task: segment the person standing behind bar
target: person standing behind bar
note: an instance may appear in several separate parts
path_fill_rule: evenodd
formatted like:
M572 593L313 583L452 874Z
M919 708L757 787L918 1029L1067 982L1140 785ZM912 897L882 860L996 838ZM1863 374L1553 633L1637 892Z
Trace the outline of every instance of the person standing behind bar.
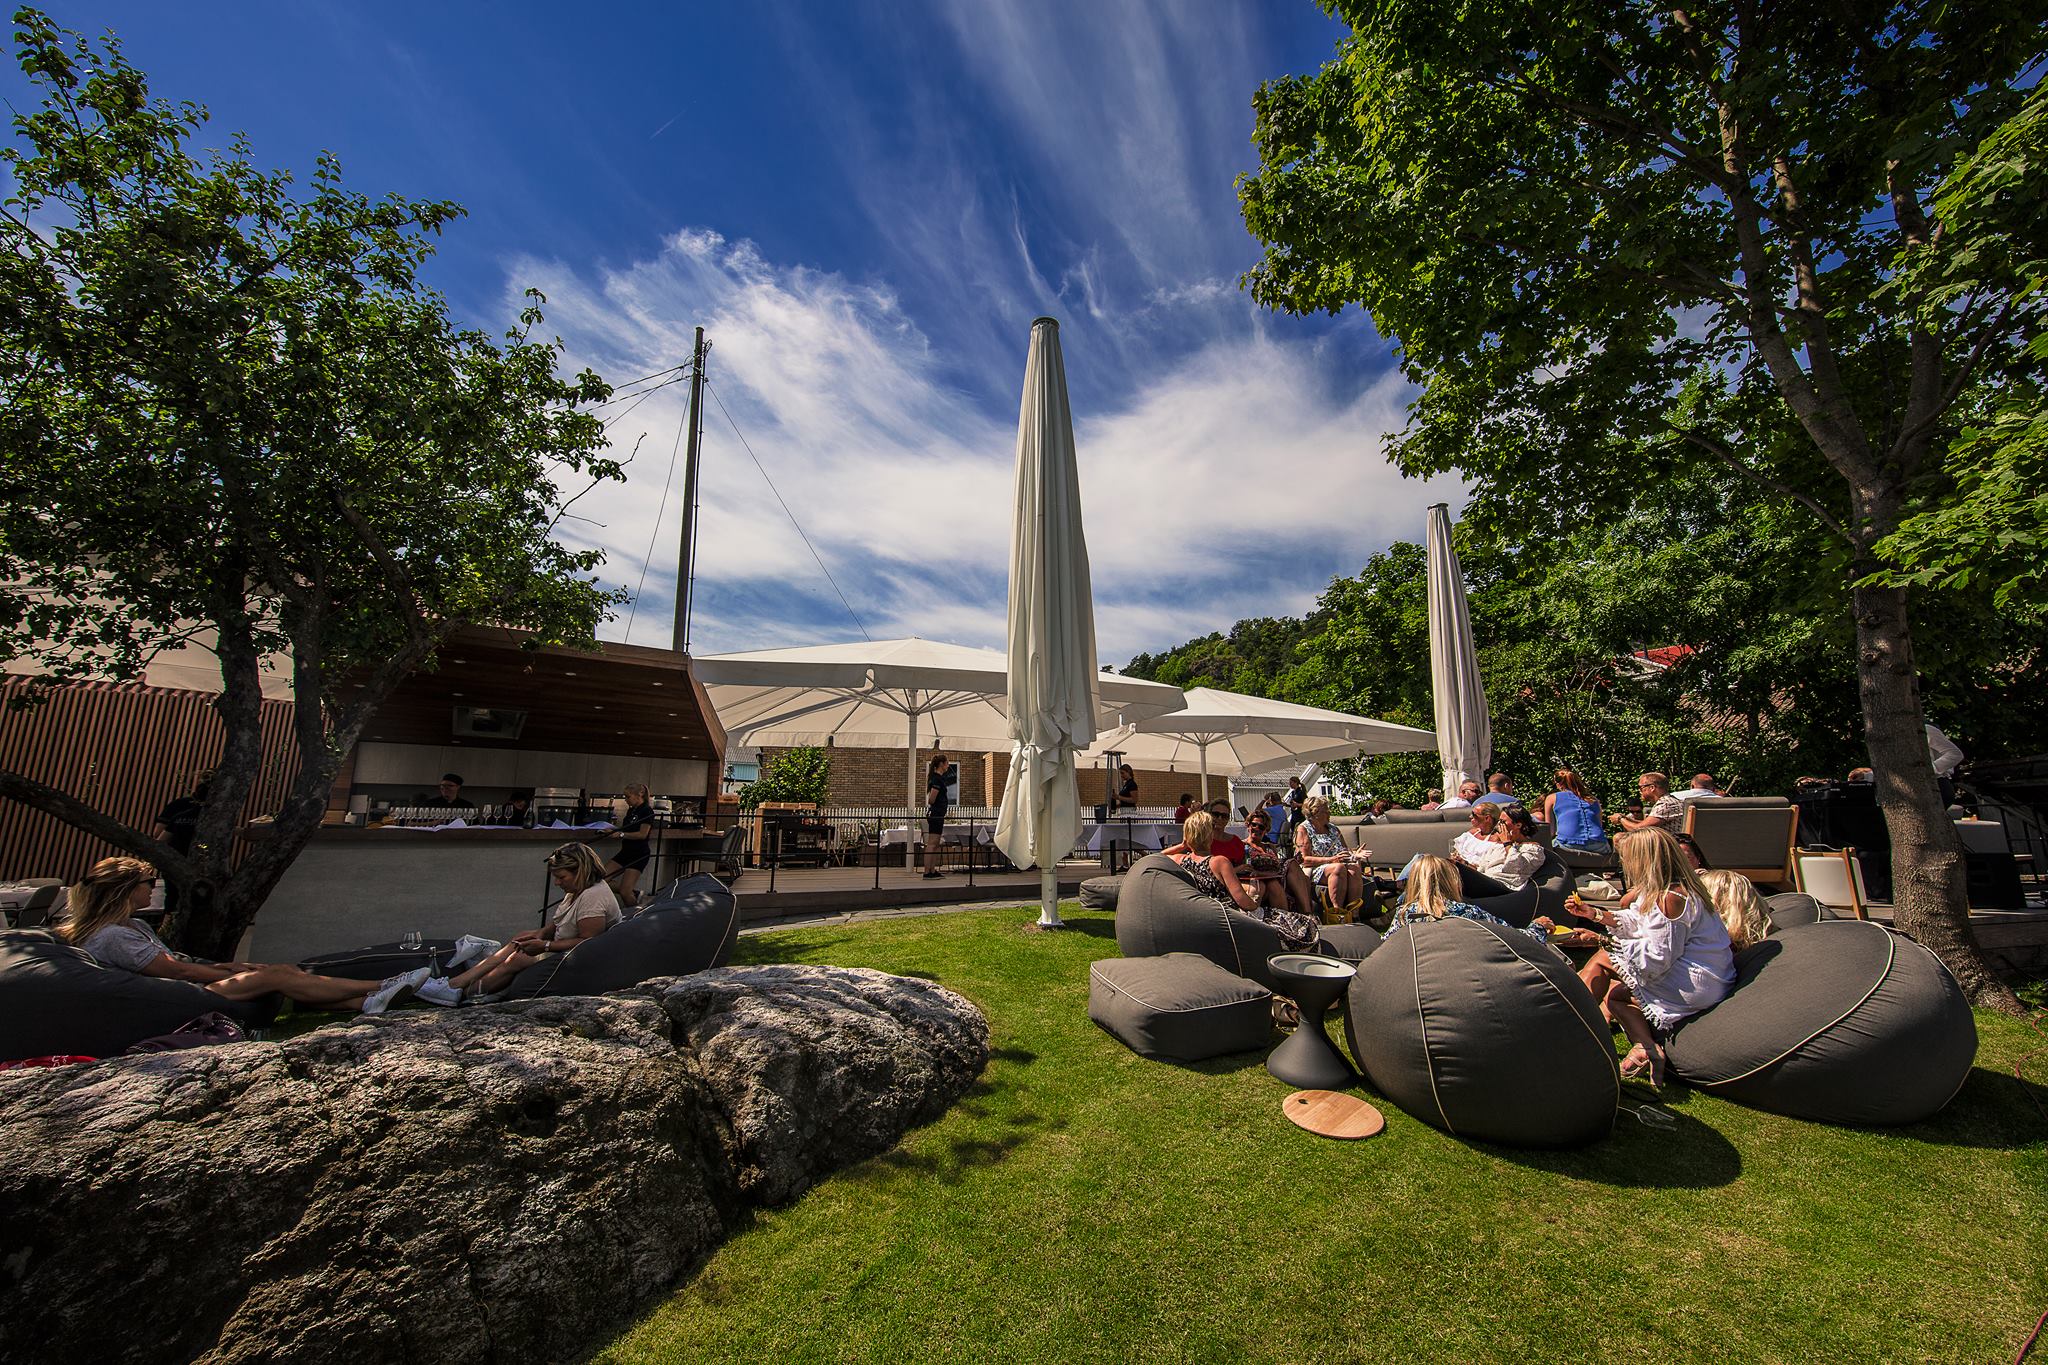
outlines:
M924 844L925 879L936 879L942 875L937 866L944 824L950 805L950 762L944 753L936 753L928 766L926 799L926 838Z
M474 803L460 796L463 780L461 775L452 772L444 774L438 785L438 796L424 799L418 804L430 808L463 809L475 809Z
M619 849L608 862L604 878L614 889L621 906L638 905L638 883L650 861L656 821L647 785L639 783L629 783L623 789L629 803L617 832L621 843Z

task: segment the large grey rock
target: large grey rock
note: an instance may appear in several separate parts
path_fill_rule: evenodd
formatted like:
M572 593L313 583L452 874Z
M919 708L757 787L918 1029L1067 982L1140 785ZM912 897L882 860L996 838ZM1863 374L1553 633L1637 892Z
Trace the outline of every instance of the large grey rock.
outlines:
M929 982L824 966L757 966L658 980L612 996L548 998L453 1011L394 1014L290 1038L0 1076L0 1293L0 1359L392 1361L553 1360L583 1354L700 1263L753 1205L789 1201L830 1170L890 1148L905 1130L939 1115L971 1082L987 1060L987 1024L973 1004Z

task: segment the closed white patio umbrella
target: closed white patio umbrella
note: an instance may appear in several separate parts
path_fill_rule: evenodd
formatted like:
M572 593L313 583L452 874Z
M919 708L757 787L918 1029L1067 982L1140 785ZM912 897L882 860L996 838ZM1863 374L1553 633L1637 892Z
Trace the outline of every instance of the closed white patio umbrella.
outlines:
M1096 667L1091 584L1081 513L1076 457L1057 321L1041 316L1032 325L1018 426L1009 584L1006 693L1012 755L995 836L997 844L1018 867L1037 866L1041 872L1041 928L1063 927L1057 906L1056 863L1076 842L1082 827L1076 785L1076 755L1096 738L1102 697L1116 685L1138 680L1101 676Z
M744 746L830 745L863 748L909 747L906 802L913 808L922 805L923 781L916 754L920 744L995 751L1010 743L1006 696L1008 673L1005 653L911 637L701 656L692 660L692 671L732 743ZM1183 699L1179 688L1106 674L1097 689L1104 723L1176 709Z
M1426 533L1426 566L1429 635L1435 724L1446 798L1454 795L1466 779L1483 781L1492 748L1489 711L1480 676L1462 572L1452 541L1447 504L1436 504L1429 509Z
M1209 774L1233 777L1364 755L1418 751L1438 747L1433 732L1341 712L1206 688L1189 688L1183 709L1126 725L1095 746L1096 756L1116 749L1133 765L1155 770L1200 772L1202 801L1207 802Z

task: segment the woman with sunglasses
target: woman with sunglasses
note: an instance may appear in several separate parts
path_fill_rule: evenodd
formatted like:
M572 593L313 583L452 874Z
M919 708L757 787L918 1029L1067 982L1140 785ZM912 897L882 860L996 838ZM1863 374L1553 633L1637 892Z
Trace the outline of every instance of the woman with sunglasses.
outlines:
M1249 878L1256 882L1254 889L1265 907L1311 915L1315 914L1313 890L1298 861L1289 859L1273 839L1273 827L1269 809L1263 806L1253 810L1247 818L1246 863Z
M245 1001L276 992L297 1003L315 1009L377 1012L374 996L395 983L318 976L291 965L196 961L174 955L151 928L134 920L133 914L149 905L158 879L153 865L131 857L110 857L97 862L69 891L66 912L56 931L59 937L86 952L103 967L193 983L226 1000Z
M544 928L522 932L491 955L453 977L438 980L421 971L411 990L416 997L437 1005L458 1006L470 995L489 995L505 989L517 974L600 935L623 918L618 899L605 879L599 856L588 845L577 843L560 846L546 859L552 882L563 893Z

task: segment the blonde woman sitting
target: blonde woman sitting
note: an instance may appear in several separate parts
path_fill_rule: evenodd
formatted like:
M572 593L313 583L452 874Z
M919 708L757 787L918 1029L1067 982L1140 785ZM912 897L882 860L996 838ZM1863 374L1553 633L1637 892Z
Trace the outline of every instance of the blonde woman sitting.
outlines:
M1262 920L1274 928L1291 951L1311 948L1320 938L1320 924L1314 917L1283 909L1263 907L1239 877L1229 858L1212 852L1216 821L1207 811L1197 811L1183 823L1183 851L1170 854L1195 885L1197 889L1229 907Z
M1616 847L1627 891L1619 912L1572 902L1575 913L1614 928L1613 943L1593 956L1579 974L1609 1019L1618 1024L1634 1045L1621 1066L1624 1077L1647 1079L1653 1087L1663 1084L1665 1061L1662 1042L1681 1021L1720 1002L1736 981L1730 932L1713 909L1707 891L1680 844L1661 828L1649 827L1617 836Z
M548 856L547 864L553 884L563 892L546 927L521 933L488 957L453 977L435 980L422 971L414 974L413 995L436 1005L458 1006L468 997L494 994L505 989L519 973L600 935L623 918L617 897L606 881L599 857L587 844L564 844Z
M1699 871L1699 879L1707 893L1711 906L1727 930L1733 950L1738 952L1768 937L1773 928L1768 908L1752 882L1740 873L1723 870Z
M311 1009L377 1012L383 1003L374 998L394 987L399 979L382 982L318 976L291 965L193 961L173 954L151 928L132 919L136 911L149 906L157 879L153 865L131 857L110 857L97 862L69 892L66 912L55 933L86 952L104 967L195 984L228 1001L246 1001L275 992Z
M1537 917L1525 928L1517 928L1482 908L1460 899L1462 893L1460 868L1444 856L1422 854L1410 863L1404 893L1387 932L1389 938L1406 925L1449 917L1470 919L1506 928L1544 942L1551 941L1552 921L1546 917ZM1578 930L1574 935L1557 941L1587 945L1597 942L1597 935Z

